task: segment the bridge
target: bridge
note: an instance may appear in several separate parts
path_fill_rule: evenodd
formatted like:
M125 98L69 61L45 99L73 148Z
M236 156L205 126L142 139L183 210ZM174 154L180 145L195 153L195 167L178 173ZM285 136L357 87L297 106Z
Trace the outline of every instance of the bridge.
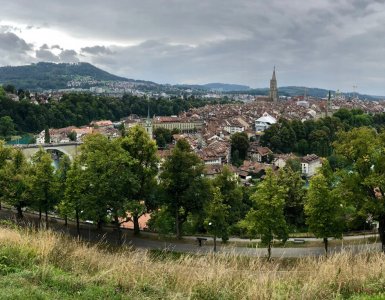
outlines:
M76 142L73 142L69 143L60 143L40 144L18 145L14 146L20 148L27 159L29 159L42 148L46 151L57 151L62 153L66 155L70 158L71 162L80 152L79 146L83 143Z

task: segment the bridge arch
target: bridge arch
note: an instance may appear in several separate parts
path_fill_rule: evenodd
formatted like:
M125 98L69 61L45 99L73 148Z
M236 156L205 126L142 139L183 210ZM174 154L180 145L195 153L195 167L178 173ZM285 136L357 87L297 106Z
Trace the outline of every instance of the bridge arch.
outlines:
M30 159L33 155L39 151L40 147L47 151L47 152L51 150L60 152L68 156L71 161L73 161L76 156L80 153L80 149L79 148L82 143L64 143L62 144L49 144L31 145L19 146L27 159Z

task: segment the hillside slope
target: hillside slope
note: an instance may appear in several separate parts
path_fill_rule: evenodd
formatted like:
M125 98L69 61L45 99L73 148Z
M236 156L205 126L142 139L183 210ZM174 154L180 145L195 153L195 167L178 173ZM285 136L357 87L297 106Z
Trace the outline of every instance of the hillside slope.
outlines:
M57 64L53 63L40 62L36 64L21 66L12 66L0 67L0 84L12 84L18 88L34 90L49 89L62 89L67 87L67 82L74 80L120 81L135 81L129 79L113 75L88 63L78 63L74 64L62 63Z

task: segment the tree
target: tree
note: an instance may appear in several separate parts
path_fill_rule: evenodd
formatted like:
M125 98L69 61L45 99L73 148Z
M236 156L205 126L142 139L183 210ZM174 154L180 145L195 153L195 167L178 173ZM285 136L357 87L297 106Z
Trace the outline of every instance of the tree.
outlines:
M227 221L230 207L224 203L219 187L216 187L213 192L213 197L212 201L209 201L205 208L206 217L205 220L205 226L208 232L213 235L214 243L214 253L217 249L216 241L217 237L223 237L227 238L228 234L227 232L229 225Z
M222 172L216 176L213 182L214 187L218 188L224 203L228 209L226 220L229 225L233 225L240 221L242 217L243 202L242 201L243 197L243 193L242 188L239 183L239 178L230 170L228 166L224 166ZM221 235L223 242L229 238L224 234Z
M14 94L16 93L16 89L14 85L8 84L3 87L5 92Z
M86 180L87 192L84 196L84 209L87 216L98 223L98 228L101 229L102 224L110 217L115 225L115 228L118 234L118 243L121 244L122 238L120 224L126 220L127 215L128 205L133 196L138 190L138 181L133 170L135 163L132 157L121 146L121 140L108 140L108 138L98 134L87 136L82 147L80 158Z
M70 131L72 132L68 133L68 135L67 135L70 141L76 141L77 139L77 133L74 131Z
M65 196L66 184L68 173L71 167L71 162L68 156L67 155L63 155L60 160L58 169L56 172L57 186L56 184L58 198L60 203L64 198ZM67 214L63 214L65 221L65 226L67 226Z
M312 177L306 199L305 206L305 212L307 216L306 222L309 226L309 230L318 238L323 238L326 256L328 251L328 237L341 238L344 227L344 213L343 208L344 204L338 201L338 195L335 196L329 189L328 184L324 175L320 173Z
M284 211L285 218L287 223L298 228L304 226L304 200L305 196L304 181L301 177L301 174L299 170L297 170L297 164L293 163L291 164L287 164L284 168L279 171L278 178L279 185L285 189L284 200L285 200ZM293 162L295 160L290 160Z
M77 235L80 236L80 216L82 209L84 205L84 198L86 194L87 188L86 182L84 174L85 173L80 164L78 159L76 159L66 174L64 196L61 201L59 205L59 210L66 218L69 216L73 216L76 221Z
M16 132L14 122L12 118L8 116L4 116L0 118L0 137L7 138L8 138Z
M23 218L22 209L29 205L30 200L28 190L29 192L29 172L28 165L21 150L19 149L15 149L12 154L11 159L7 162L5 166L1 171L1 179L2 197L6 203L11 205L17 209L17 218Z
M154 129L154 137L159 148L163 148L166 147L167 144L172 142L172 136L171 131L165 128L159 127Z
M0 140L0 183L4 183L3 182L4 178L6 178L4 173L5 171L5 167L7 163L7 159L8 161L11 157L12 151L11 153L11 148L5 147L5 145L4 141ZM1 206L2 192L3 188L1 188L1 184L0 185L0 209L1 211Z
M137 179L138 179L139 187L137 191L133 196L133 201L130 202L128 206L134 225L134 234L139 234L139 218L150 209L151 209L152 203L150 203L152 188L156 183L155 177L158 171L158 160L156 155L157 149L155 142L151 139L143 127L139 126L133 126L128 132L126 137L122 139L121 144L123 149L127 151L130 156L134 159L133 171Z
M284 215L285 197L284 199L285 190L279 183L278 178L271 169L267 169L265 179L259 184L255 193L251 196L254 206L247 214L245 220L243 222L250 234L255 236L259 234L261 237L261 242L268 246L268 261L271 257L271 251L273 239L277 238L285 242L288 237L288 230Z
M49 129L47 126L45 129L44 143L49 143L51 142Z
M41 221L41 217L43 210L45 214L45 224L48 229L48 211L54 208L55 204L56 206L57 196L55 186L54 169L52 159L49 153L45 152L43 148L40 148L38 152L32 157L31 176L31 180L33 200L33 204L39 211L39 221Z
M351 197L350 202L354 207L357 214L363 216L372 215L374 220L378 221L379 225L379 233L382 246L382 251L385 252L385 199L384 195L385 187L385 162L384 158L385 152L385 133L378 134L374 129L366 127L355 128L347 132L341 132L337 135L337 139L333 145L334 146L336 155L340 155L344 160L346 165L344 172L340 172L340 177L339 184L343 190L350 191L354 197Z
M246 157L249 146L249 140L247 134L243 132L236 132L238 133L234 133L231 137L231 152L234 153L238 150L238 158L235 158L239 161L235 161L234 156L232 156L232 162L237 165L241 164Z
M166 195L164 202L172 214L175 218L175 230L177 238L181 238L182 234L182 226L186 221L189 214L201 212L208 197L207 189L210 187L207 180L202 177L204 165L198 156L192 152L190 146L186 140L183 139L178 141L170 156L166 160L163 166L163 171L160 176L161 181Z

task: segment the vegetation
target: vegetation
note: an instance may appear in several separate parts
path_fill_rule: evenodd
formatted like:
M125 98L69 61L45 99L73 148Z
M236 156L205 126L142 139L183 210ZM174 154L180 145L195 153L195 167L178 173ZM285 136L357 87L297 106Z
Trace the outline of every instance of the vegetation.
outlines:
M365 126L370 126L379 130L384 128L385 122L385 114L371 115L365 113L361 110L357 109L352 110L340 109L331 117L327 117L316 120L307 120L303 122L297 120L289 121L282 119L276 124L265 130L264 134L261 138L261 143L277 153L287 153L294 152L303 155L314 153L323 157L331 156L333 148L332 144L337 138L337 132L350 130L354 128Z
M351 299L381 299L385 296L384 281L385 266L383 254L377 253L352 254L347 252L326 257L314 258L310 257L293 260L278 259L268 262L262 258L220 254L199 256L195 255L180 255L173 253L121 249L117 251L107 251L103 245L88 245L75 240L67 239L48 231L33 231L8 228L3 225L0 229L0 292L2 299L181 299Z
M231 154L232 152L231 160L233 164L239 166L242 164L246 157L248 148L249 148L249 139L246 133L242 132L236 132L238 133L234 133L231 137Z
M308 216L307 222L309 226L309 230L318 238L323 238L326 254L328 250L328 237L342 238L342 234L344 227L344 214L343 210L344 204L338 201L338 195L333 195L329 188L326 180L322 173L313 177L310 182L310 185L305 206L305 212Z
M163 200L174 219L175 223L175 233L178 239L182 237L182 225L186 222L189 215L201 212L207 199L211 197L208 181L202 177L203 171L203 163L196 154L192 152L190 146L186 140L179 140L171 154L166 160L163 166L163 170L160 176L161 184L164 188L165 196Z
M274 239L278 239L284 242L288 239L288 229L284 215L285 197L284 199L285 189L279 185L278 177L271 170L267 170L266 177L263 182L259 184L256 191L251 198L254 203L254 207L247 213L244 223L244 225L251 234L255 237L260 236L263 244L267 245L268 251L268 261L271 257L271 253L272 243Z
M144 98L129 95L125 95L121 98L115 98L104 96L97 96L87 93L74 93L64 94L59 102L52 100L48 102L50 103L37 105L30 102L27 97L16 102L8 98L5 93L0 94L0 138L3 133L9 135L15 131L24 132L39 132L46 128L60 128L73 125L78 126L88 125L91 121L105 119L116 121L131 114L135 114L142 117L147 116L148 101ZM207 104L226 103L225 100L218 101L212 100L190 98L185 100L179 98L163 99L153 98L149 100L149 105L151 113L155 115L178 115L181 111L186 111L190 108L203 106ZM13 123L10 121L9 116L12 117ZM0 86L0 91L3 90Z
M58 89L63 89L67 88L67 82L74 79L87 78L102 81L128 81L128 79L116 76L108 73L88 63L83 63L73 64L63 63L55 64L57 63L38 62L40 63L23 66L10 66L0 67L0 83L2 83L9 87L12 85L19 87L21 89L37 90Z

